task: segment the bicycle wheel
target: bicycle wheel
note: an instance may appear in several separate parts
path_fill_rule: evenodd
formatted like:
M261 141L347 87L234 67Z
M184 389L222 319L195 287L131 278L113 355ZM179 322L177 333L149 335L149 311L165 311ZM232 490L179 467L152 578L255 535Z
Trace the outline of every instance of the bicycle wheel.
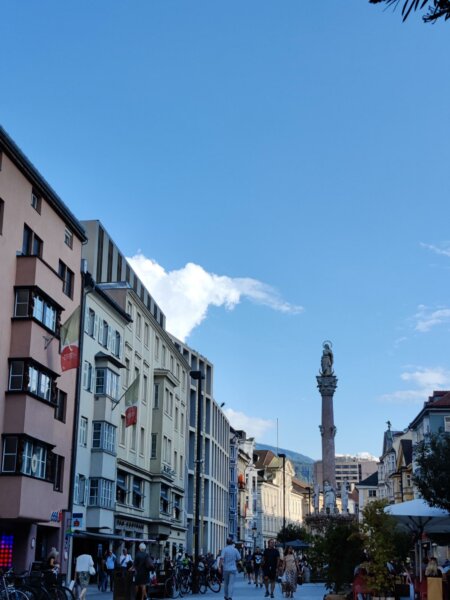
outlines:
M68 587L64 585L59 585L56 587L60 588L65 595L66 600L75 600L76 597L75 596L74 592Z
M7 597L11 600L28 600L28 596L22 591L18 589L14 588L8 588L7 593Z
M178 583L175 577L172 577L165 581L164 596L166 598L170 598L175 599L179 597L180 595L180 588Z
M221 583L218 578L217 575L211 575L208 579L208 586L212 592L216 593L220 592L221 588Z
M199 578L199 590L200 594L205 594L207 590L207 585L206 578L204 575Z
M190 579L189 575L185 575L184 577L183 575L180 581L180 588L181 594L188 594L190 590Z
M28 600L37 600L37 596L36 591L32 588L25 585L18 585L16 589L18 589L22 592L27 596Z

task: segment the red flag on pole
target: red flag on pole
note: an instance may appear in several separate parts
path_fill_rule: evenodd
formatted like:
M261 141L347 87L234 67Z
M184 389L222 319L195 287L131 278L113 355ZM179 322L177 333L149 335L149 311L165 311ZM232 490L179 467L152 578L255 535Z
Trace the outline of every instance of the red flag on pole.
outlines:
M126 391L124 395L126 408L125 415L126 420L125 425L126 427L137 424L137 406L139 399L139 374L136 378Z
M77 368L79 365L79 340L80 318L80 307L77 307L73 313L61 327L60 332L60 343L61 369L63 372L70 369Z

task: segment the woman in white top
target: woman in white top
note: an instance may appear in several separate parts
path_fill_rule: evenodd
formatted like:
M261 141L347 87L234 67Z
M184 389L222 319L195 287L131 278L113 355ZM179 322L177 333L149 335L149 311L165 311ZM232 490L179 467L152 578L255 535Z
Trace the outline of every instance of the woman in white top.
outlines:
M82 600L85 598L88 584L89 584L91 574L95 573L94 562L92 556L87 554L83 554L78 556L76 560L76 565L75 569L76 573L77 592L77 599Z

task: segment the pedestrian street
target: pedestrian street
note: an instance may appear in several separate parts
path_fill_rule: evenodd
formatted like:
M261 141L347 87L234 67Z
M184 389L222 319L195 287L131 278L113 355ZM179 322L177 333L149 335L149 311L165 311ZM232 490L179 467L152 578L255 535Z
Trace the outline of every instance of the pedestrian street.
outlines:
M264 600L265 596L265 588L256 588L254 584L248 585L248 582L244 580L243 574L239 574L235 582L233 600ZM326 590L324 584L320 583L309 583L297 586L297 590L294 595L294 600L322 600L326 594ZM87 593L86 600L113 600L113 594L110 592L99 592L96 585L90 584ZM204 595L200 594L187 594L184 598L191 599L195 598L198 600L223 600L223 585L221 591L216 594L209 590ZM281 591L281 585L277 582L274 595L275 599L281 600L284 598Z

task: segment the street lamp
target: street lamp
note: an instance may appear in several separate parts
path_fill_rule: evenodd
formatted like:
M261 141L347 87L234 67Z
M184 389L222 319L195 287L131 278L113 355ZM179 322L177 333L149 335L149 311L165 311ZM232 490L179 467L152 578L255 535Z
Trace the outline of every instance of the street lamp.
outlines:
M283 540L286 532L286 522L285 501L285 470L286 454L284 453L279 453L277 457L282 458L283 476ZM283 548L284 546L284 541L283 543Z
M196 438L197 446L196 451L195 484L195 495L194 518L193 535L194 533L194 560L198 560L199 552L200 524L200 507L201 477L202 438L201 430L202 428L202 381L206 378L201 370L193 370L189 372L192 379L198 381L197 392L198 392L197 405L197 417Z

